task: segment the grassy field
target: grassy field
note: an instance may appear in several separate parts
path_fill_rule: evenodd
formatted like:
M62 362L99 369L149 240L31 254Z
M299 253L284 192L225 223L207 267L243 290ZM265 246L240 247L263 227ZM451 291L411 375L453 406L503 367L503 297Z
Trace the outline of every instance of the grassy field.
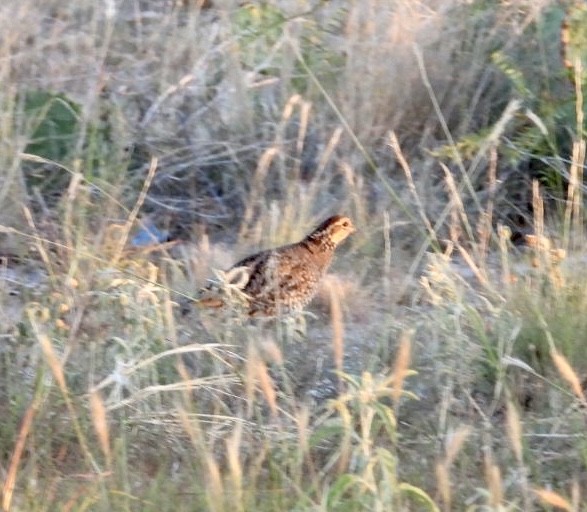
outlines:
M587 510L587 404L584 390L587 373L587 302L583 183L587 70L587 9L583 2L451 0L274 0L246 3L233 0L9 1L0 4L0 487L2 511L254 511ZM332 214L348 214L359 229L344 245L304 318L305 333L290 319L252 323L230 308L209 312L189 303L208 279L250 252L298 240Z

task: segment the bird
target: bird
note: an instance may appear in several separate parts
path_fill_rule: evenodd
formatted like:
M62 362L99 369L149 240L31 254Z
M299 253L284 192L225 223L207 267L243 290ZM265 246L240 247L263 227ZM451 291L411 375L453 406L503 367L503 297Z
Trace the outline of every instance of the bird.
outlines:
M309 303L317 292L319 283L332 262L336 248L350 235L357 230L349 217L336 215L326 219L304 238L296 243L262 251L247 257L237 262L226 272L217 272L221 286L209 285L200 291L200 297L195 301L199 307L210 308L219 308L231 303L239 303L248 317L278 317L300 313Z

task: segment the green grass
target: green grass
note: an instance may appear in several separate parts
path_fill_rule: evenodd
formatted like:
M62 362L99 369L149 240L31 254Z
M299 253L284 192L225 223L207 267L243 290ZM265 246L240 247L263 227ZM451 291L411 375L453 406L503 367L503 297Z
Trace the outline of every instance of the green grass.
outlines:
M0 495L3 511L174 510L246 511L585 510L585 332L583 169L584 165L584 9L579 5L500 3L479 1L305 2L286 0L245 4L222 2L202 10L198 2L76 3L23 1L0 7ZM306 316L304 337L287 321L250 323L235 310L212 312L181 307L214 273L257 249L295 241L334 212L349 215L359 229L340 249L336 261ZM172 238L153 247L133 246L134 235L152 225ZM553 42L568 15L568 41L559 49Z

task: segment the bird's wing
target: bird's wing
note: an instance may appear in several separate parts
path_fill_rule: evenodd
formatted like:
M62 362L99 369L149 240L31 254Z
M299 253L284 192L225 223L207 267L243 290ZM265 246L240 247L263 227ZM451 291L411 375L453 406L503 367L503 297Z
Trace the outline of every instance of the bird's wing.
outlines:
M286 301L290 297L294 297L306 293L306 289L315 285L319 271L312 260L301 256L299 251L293 250L289 246L275 251L271 251L261 263L251 273L249 282L244 291L259 301L266 302Z

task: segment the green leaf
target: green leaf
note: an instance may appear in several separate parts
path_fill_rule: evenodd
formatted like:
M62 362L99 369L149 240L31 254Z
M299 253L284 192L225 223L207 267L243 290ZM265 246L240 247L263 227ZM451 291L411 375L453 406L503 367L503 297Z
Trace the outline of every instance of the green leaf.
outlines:
M78 136L81 107L63 94L57 94L46 91L30 91L25 94L24 105L24 112L28 121L33 127L30 143L26 146L25 152L59 162L64 160L73 148Z
M410 484L405 483L401 483L398 487L399 487L400 492L407 494L413 495L415 497L421 502L428 505L428 509L434 512L440 512L440 510L429 495L426 492L419 488Z

